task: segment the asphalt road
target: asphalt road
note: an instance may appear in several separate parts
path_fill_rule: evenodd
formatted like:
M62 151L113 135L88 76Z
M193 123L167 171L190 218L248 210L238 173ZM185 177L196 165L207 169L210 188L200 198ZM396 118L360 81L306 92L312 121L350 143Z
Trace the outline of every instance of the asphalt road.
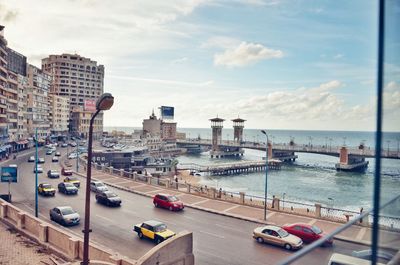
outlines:
M131 258L136 259L140 257L155 246L153 242L146 240L140 240L132 230L134 225L146 220L153 219L161 221L167 224L168 228L176 232L184 230L192 231L194 239L194 251L196 264L235 264L239 265L274 264L293 253L278 247L257 243L252 237L252 232L258 225L254 223L233 218L213 214L198 210L187 208L182 212L172 212L154 207L150 198L119 190L113 189L122 199L122 206L117 208L110 208L96 203L94 194L91 195L91 239L100 244ZM15 160L11 160L9 164L18 164L18 172L19 176L18 183L12 185L13 203L28 212L34 213L35 174L33 173L34 163L27 163L28 156L34 154L32 149L31 154L21 155ZM81 225L65 228L80 236L83 228L85 179L81 178L81 185L78 195L65 195L57 192L55 197L43 197L39 195L39 207L40 217L49 221L49 209L57 206L70 205L81 215ZM334 246L330 248L318 248L294 264L326 264L331 254L335 252L350 254L354 250L366 249L366 247L350 243L335 241ZM51 162L52 155L45 155L44 150L40 150L39 157L45 157L46 163L42 165L45 173L39 174L39 183L45 182L50 183L55 187L64 178L56 179L47 179L47 170L60 168L59 164ZM0 193L7 193L7 184L3 182L0 186ZM68 150L60 147L56 149L64 154Z

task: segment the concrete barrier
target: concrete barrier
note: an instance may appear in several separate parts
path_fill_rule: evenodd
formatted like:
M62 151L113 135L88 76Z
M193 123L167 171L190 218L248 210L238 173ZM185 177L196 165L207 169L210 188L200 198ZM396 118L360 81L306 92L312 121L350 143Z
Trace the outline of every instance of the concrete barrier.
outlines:
M83 254L83 239L77 237L69 232L48 223L35 217L0 199L0 220L16 229L41 245L52 250L70 261L75 261L82 258ZM110 249L91 242L89 252L91 264L138 265L162 264L169 265L175 264L190 265L194 264L193 245L192 233L186 232L182 232L176 236L158 245L152 249L141 258L137 261L122 256ZM154 262L156 259L159 263Z

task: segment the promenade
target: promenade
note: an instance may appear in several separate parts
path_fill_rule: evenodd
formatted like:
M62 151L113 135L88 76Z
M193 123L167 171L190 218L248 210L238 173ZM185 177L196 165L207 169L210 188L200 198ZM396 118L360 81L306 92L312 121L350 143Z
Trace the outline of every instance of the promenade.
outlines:
M139 181L131 179L116 169L110 169L114 174L100 170L92 169L92 179L101 180L109 186L148 197L152 197L158 193L166 193L176 195L188 207L220 215L241 219L261 224L270 223L281 225L300 222L318 226L323 230L328 233L343 225L343 222L338 222L320 219L309 216L276 211L271 209L271 205L268 206L267 223L263 220L264 212L262 208L244 205L234 202L225 201L204 196L200 193L196 194L186 192L185 188L165 188L169 186L161 181L157 183L153 180L145 180L140 177L135 178ZM361 244L368 246L371 244L371 228L366 226L358 225L354 225L337 235L334 239ZM389 249L398 250L400 245L400 238L399 233L386 230L380 230L380 245ZM81 165L79 176L85 177L86 173Z

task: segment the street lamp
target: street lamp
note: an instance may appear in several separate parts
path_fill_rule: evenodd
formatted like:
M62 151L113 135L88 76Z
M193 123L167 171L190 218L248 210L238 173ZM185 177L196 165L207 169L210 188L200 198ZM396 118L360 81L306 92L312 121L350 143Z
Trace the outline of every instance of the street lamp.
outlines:
M83 260L81 264L85 265L89 265L89 234L91 231L89 227L90 221L90 190L91 174L92 152L93 124L96 117L100 111L105 110L109 110L112 106L114 102L114 97L109 93L104 93L99 98L96 103L96 112L92 116L90 122L89 131L88 150L87 173L86 188L85 211L84 229L83 231L84 235L83 256Z
M283 206L282 206L284 210L285 197L286 193L283 193L283 199L282 200Z
M266 143L266 166L265 183L265 189L264 206L264 220L266 220L267 212L267 187L268 169L268 145L269 139L268 141L268 136L265 130L261 130L261 132L265 135L267 140Z
M35 217L38 217L38 127L36 127L35 130L35 167Z

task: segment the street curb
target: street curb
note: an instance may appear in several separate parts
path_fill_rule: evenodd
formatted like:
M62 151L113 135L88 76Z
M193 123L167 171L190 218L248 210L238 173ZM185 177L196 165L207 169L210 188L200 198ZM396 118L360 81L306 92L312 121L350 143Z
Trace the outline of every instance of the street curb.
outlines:
M185 207L199 210L215 214L233 218L245 221L247 221L263 225L277 225L271 222L266 222L262 220L256 219L234 214L226 213L194 205L186 204ZM333 237L336 240L351 243L359 244L367 246L371 246L372 244L371 242L363 240L356 240L342 236L338 235ZM124 187L114 184L102 181L112 187L129 192L151 198L154 196L142 192L136 191L132 189ZM388 245L381 245L378 247L396 251L400 250ZM85 174L79 173L74 171L74 173L82 177L86 178ZM134 182L133 180L130 181ZM95 179L97 178L92 178Z

